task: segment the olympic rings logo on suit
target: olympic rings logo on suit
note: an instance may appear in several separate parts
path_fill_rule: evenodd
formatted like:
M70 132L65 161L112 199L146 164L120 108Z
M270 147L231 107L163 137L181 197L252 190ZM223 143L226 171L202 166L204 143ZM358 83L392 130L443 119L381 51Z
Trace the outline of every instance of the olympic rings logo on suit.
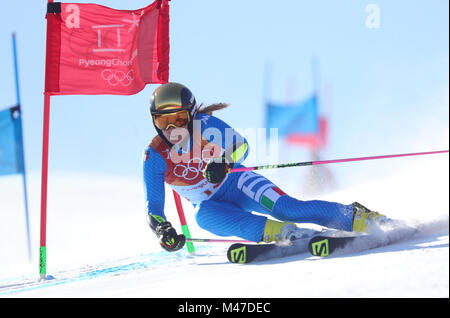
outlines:
M130 86L134 79L134 74L133 70L130 70L126 73L122 71L113 71L109 69L104 69L101 74L102 78L107 81L109 85L114 86L116 86L120 84L123 86Z
M209 159L203 158L203 159L196 157L191 159L190 159L187 164L188 165L178 164L176 165L173 170L173 174L178 177L183 178L187 180L195 180L200 174L203 169L206 165L208 163ZM199 162L197 163L193 162L195 161Z
M182 164L177 164L173 169L173 174L178 177L183 178L190 181L195 179L202 175L202 171L214 156L214 149L202 149L202 158L196 157L189 160L186 165Z

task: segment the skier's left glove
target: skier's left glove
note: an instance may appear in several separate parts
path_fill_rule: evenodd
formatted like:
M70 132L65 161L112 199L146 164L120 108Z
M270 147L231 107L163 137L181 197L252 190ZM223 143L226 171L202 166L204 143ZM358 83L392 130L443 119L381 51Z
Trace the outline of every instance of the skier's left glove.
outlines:
M230 168L232 168L233 164L234 163L230 163L220 162L210 161L207 165L203 171L203 175L207 180L209 182L215 184L222 182L225 178Z
M160 245L166 250L170 252L178 251L184 246L185 242L185 236L182 234L178 235L175 229L172 227L170 222L165 221L162 217L149 215L149 224L154 233L156 234L159 240Z

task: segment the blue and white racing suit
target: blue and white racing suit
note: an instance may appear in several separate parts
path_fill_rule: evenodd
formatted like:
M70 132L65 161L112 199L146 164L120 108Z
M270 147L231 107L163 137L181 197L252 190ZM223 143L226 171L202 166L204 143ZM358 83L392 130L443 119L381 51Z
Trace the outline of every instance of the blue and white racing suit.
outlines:
M168 146L159 135L155 137L145 151L143 171L146 194L146 209L148 214L165 218L164 209L164 184L166 183L196 207L196 221L200 227L216 235L223 236L234 236L257 242L262 240L267 217L252 212L269 215L278 220L299 223L313 223L327 227L351 231L352 227L353 211L352 205L345 205L338 203L318 200L302 201L285 194L282 190L265 177L251 171L231 173L220 183L216 184L209 183L203 176L202 171L210 159L218 157L238 140L243 141L242 146L233 154L234 168L241 167L248 153L248 146L244 138L218 118L207 114L200 113L195 116L194 132L190 138L187 149L176 150Z

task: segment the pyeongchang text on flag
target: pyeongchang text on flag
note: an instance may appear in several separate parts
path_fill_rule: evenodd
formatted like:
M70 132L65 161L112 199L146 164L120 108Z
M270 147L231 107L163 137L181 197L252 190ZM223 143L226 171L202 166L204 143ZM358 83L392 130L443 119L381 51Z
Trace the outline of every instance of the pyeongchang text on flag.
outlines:
M117 10L95 4L53 3L48 4L47 21L47 44L45 93L52 95L93 94L106 94L129 95L135 94L142 90L148 83L167 83L169 75L169 6L167 0L157 0L143 9L132 10Z

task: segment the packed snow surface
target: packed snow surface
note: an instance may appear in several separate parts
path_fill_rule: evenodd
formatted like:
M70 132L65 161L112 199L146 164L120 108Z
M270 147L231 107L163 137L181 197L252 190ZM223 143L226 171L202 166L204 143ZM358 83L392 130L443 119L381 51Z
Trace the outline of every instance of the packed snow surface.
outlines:
M0 297L222 297L274 297L449 297L449 237L448 232L449 190L448 155L414 159L394 173L384 174L347 188L312 197L302 196L295 184L284 179L274 181L287 193L301 199L321 199L349 204L355 200L392 218L433 225L427 231L412 239L372 250L324 259L305 254L253 264L241 265L228 263L226 256L227 243L196 243L196 256L189 255L185 249L176 253L167 253L161 249L145 220L144 197L142 180L127 177L57 173L50 173L49 178L47 238L47 273L56 278L38 283L38 267L40 194L40 175L30 174L28 179L32 244L32 261L27 260L25 222L22 193L22 181L20 176L0 177L0 243ZM192 238L218 238L196 226L194 210L187 201L182 200ZM166 190L166 216L180 230L180 226L170 190ZM376 169L377 163L367 163L369 169ZM297 168L289 168L292 177Z

